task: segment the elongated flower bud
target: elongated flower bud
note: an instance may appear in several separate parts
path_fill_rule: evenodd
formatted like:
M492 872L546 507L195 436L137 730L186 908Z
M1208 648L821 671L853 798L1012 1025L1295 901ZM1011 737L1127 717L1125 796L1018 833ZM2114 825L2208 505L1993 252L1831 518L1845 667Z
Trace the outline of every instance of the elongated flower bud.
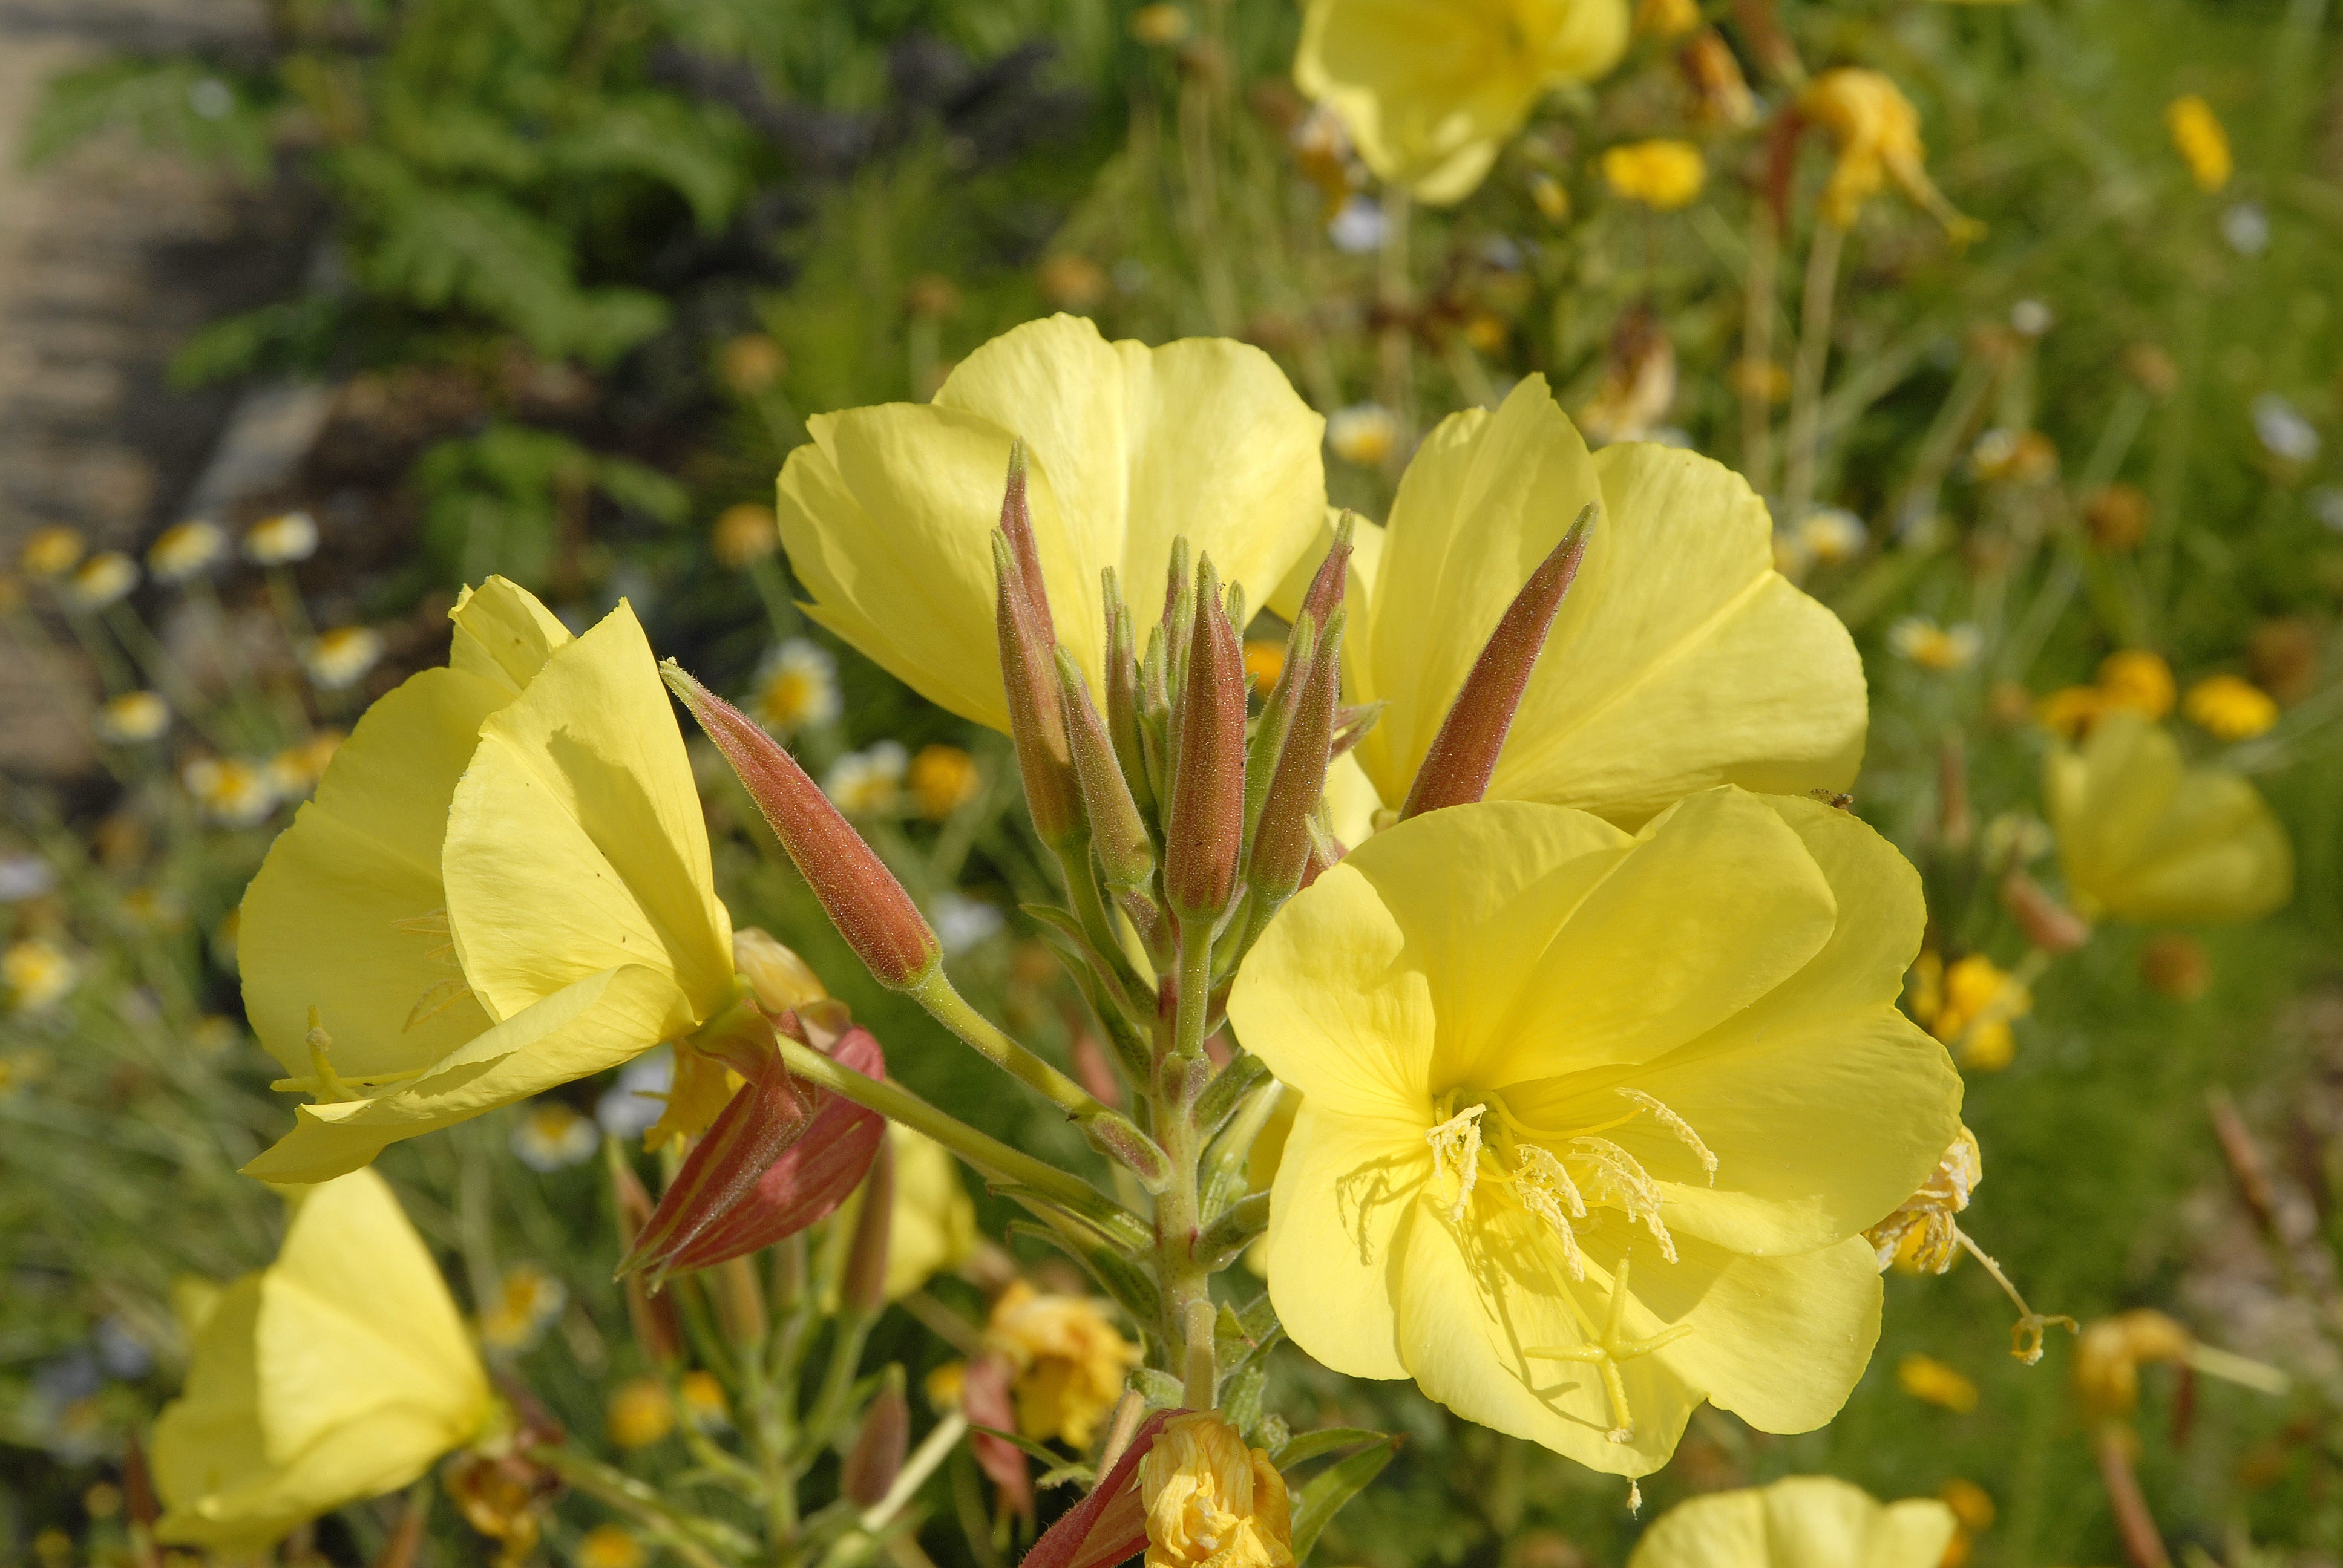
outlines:
M1346 610L1338 607L1314 654L1264 801L1250 861L1249 880L1264 911L1272 911L1300 887L1310 864L1312 839L1309 821L1322 797L1329 762L1339 679L1339 664Z
M859 1507L869 1508L884 1498L900 1473L907 1454L910 1415L900 1368L891 1368L867 1406L840 1470L840 1488L843 1496Z
M1277 677L1254 724L1247 756L1245 802L1245 845L1248 857L1255 839L1262 806L1278 767L1297 708L1313 666L1319 624L1305 613L1293 626Z
M862 1190L862 1200L840 1281L840 1298L846 1311L873 1315L884 1307L894 1196L894 1170L891 1145L884 1136L882 1131L872 1154Z
M2092 933L2091 923L2055 899L2023 869L2013 868L2005 877L2000 890L2003 905L2033 944L2053 955L2064 955L2087 944Z
M898 990L914 989L940 966L941 950L938 939L899 881L797 762L756 723L669 660L661 666L662 677L727 759L835 926L880 982Z
M1110 888L1131 892L1145 888L1153 872L1154 856L1143 819L1127 785L1107 726L1097 711L1080 670L1070 654L1061 648L1056 652L1056 665L1075 772L1090 822L1093 845Z
M1082 824L1079 792L1072 770L1063 710L1054 669L1052 644L1047 640L1046 608L1039 608L1018 565L1013 545L1003 531L991 537L997 582L996 632L1011 735L1031 816L1042 840L1054 848L1067 844L1079 836Z
M835 1211L869 1172L885 1137L885 1119L831 1092L797 1082L796 1091L814 1103L799 1131L729 1203L717 1207L693 1230L679 1220L670 1228L683 1234L671 1247L660 1244L658 1214L621 1269L652 1268L659 1278L744 1256L809 1228ZM695 1191L713 1184L703 1179L695 1188L694 1162L720 1142L729 1118L750 1120L758 1115L754 1080L731 1101L689 1159L659 1207L663 1214L673 1205L680 1213L695 1207ZM836 1060L868 1076L884 1076L884 1053L874 1037L858 1027L848 1031L832 1053ZM786 1081L796 1082L777 1065L775 1073Z
M1346 589L1348 567L1353 552L1357 515L1346 508L1338 520L1332 547L1314 575L1305 596L1300 611L1322 628L1336 605L1342 602Z
M1238 638L1221 610L1219 586L1209 559L1198 565L1192 631L1185 684L1178 704L1175 756L1165 849L1165 890L1171 908L1183 917L1215 916L1227 907L1235 890L1243 829L1246 679Z
M1554 618L1579 566L1596 513L1591 502L1505 611L1460 690L1415 777L1401 816L1404 819L1443 808L1479 801L1484 795L1512 722Z

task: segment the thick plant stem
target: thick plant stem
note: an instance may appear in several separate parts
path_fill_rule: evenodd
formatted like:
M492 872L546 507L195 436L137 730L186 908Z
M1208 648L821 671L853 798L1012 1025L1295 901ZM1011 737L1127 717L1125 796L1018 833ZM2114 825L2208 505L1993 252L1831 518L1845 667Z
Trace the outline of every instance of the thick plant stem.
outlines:
M1153 1123L1171 1167L1172 1180L1156 1200L1156 1269L1163 1306L1163 1334L1172 1366L1190 1387L1189 1398L1194 1402L1199 1355L1212 1355L1209 1271L1197 1254L1196 1242L1202 1224L1199 1184L1202 1147L1194 1113L1194 1092L1210 1003L1212 928L1209 918L1181 921L1181 959L1176 985L1172 1048L1160 1060L1156 1084L1158 1103ZM1203 1344L1195 1344L1197 1323L1202 1323ZM1212 1391L1206 1387L1204 1402L1209 1405Z
M1817 224L1809 254L1801 313L1800 333L1788 426L1785 494L1787 521L1802 518L1814 498L1822 384L1828 357L1836 286L1846 231L1825 220Z

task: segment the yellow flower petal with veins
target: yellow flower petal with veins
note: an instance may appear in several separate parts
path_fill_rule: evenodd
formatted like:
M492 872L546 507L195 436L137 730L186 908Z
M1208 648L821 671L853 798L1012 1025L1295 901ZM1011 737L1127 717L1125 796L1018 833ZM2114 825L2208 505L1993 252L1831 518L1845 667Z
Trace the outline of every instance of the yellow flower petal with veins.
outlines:
M997 654L990 533L999 519L1012 439L1030 446L1029 498L1058 638L1101 690L1104 638L1099 572L1111 566L1141 624L1160 601L1174 536L1183 535L1258 606L1309 545L1323 508L1322 418L1306 407L1265 353L1227 339L1185 339L1159 347L1104 339L1087 319L1061 316L1015 327L962 360L930 405L894 404L819 416L809 422L812 440L791 454L779 481L779 525L794 569L811 595L809 614L932 701L1004 731L1008 719Z
M1628 1568L1937 1568L1958 1525L1951 1508L1936 1499L1913 1499L1883 1505L1857 1487L1830 1476L1792 1477L1767 1486L1715 1493L1684 1502L1654 1522L1628 1560Z
M2046 767L2045 799L2068 886L2077 906L2136 921L2227 921L2256 919L2285 904L2292 890L2292 854L2284 830L2253 786L2243 776L2216 768L2187 768L2171 734L2134 713L2115 710L2100 717L2080 746L2053 745Z
M1409 1377L1458 1413L1613 1473L1640 1476L1664 1463L1694 1407L1704 1397L1768 1432L1804 1432L1830 1419L1859 1377L1876 1336L1880 1287L1864 1230L1918 1188L1956 1131L1960 1083L1946 1056L1894 1006L1924 923L1917 877L1884 839L1822 803L1716 789L1686 799L1633 836L1584 811L1516 801L1433 812L1372 838L1280 912L1237 979L1229 1010L1241 1039L1302 1100L1275 1178L1266 1257L1273 1302L1295 1342L1331 1368L1357 1377Z
M458 603L449 667L415 676L367 712L246 896L240 949L248 1009L260 1040L317 1102L297 1107L295 1130L246 1169L279 1182L317 1181L363 1165L385 1146L613 1065L704 1021L732 995L729 920L713 894L705 832L677 723L641 629L626 606L575 640L525 591L498 578ZM311 1045L312 1008L327 1040L322 1070Z
M1418 199L1438 206L1455 203L1479 186L1505 142L1519 131L1542 95L1561 83L1592 81L1615 66L1627 44L1630 20L1626 0L1310 0L1294 68L1295 82L1309 97L1333 105L1363 159L1380 178L1409 186Z
M436 1265L380 1177L362 1171L298 1194L277 1261L230 1286L201 1323L185 1392L157 1419L153 1452L155 1479L166 1510L156 1531L165 1542L249 1551L341 1504L402 1488L480 1430L490 1410L486 1375Z
M1403 478L1387 528L1360 524L1351 570L1344 652L1347 701L1388 704L1354 755L1385 805L1401 803L1453 699L1506 607L1585 505L1599 508L1587 551L1524 694L1487 796L1575 806L1633 828L1680 797L1724 782L1783 793L1845 789L1859 766L1866 725L1862 663L1839 620L1774 569L1771 522L1762 501L1730 470L1688 452L1630 442L1592 455L1538 375L1526 377L1496 410L1455 414L1428 436ZM1271 607L1292 614L1323 546L1282 587Z

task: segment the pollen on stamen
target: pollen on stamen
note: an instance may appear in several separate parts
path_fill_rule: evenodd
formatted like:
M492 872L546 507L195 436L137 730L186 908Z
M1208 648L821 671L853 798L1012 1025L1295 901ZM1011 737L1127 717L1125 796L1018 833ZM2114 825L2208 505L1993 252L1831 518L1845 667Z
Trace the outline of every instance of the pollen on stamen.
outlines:
M1486 1107L1477 1104L1429 1129L1425 1139L1433 1152L1435 1171L1455 1184L1446 1213L1452 1222L1463 1221L1478 1179L1482 1138L1479 1123Z
M1687 1121L1654 1096L1636 1089L1622 1086L1614 1091L1645 1111L1685 1145L1704 1167L1712 1187L1719 1163L1717 1157L1704 1143Z
M1615 1199L1631 1222L1641 1222L1650 1231L1664 1259L1671 1263L1678 1261L1671 1234L1660 1216L1661 1198L1655 1182L1632 1155L1611 1140L1592 1136L1572 1138L1567 1147L1569 1153L1591 1164L1598 1182L1598 1197Z
M1562 1243L1564 1261L1574 1281L1584 1281L1585 1264L1575 1238L1574 1220L1583 1220L1588 1211L1583 1196L1560 1159L1540 1145L1523 1143L1517 1147L1513 1191L1526 1211L1547 1224Z

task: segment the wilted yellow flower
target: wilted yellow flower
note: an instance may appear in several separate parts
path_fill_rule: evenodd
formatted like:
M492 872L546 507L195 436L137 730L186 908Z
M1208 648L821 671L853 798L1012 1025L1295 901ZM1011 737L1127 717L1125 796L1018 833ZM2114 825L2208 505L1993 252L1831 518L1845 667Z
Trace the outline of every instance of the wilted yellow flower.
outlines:
M290 1133L246 1169L267 1181L315 1181L367 1162L387 1143L458 1121L621 1062L663 1040L682 1040L735 1003L729 920L712 890L704 819L670 703L639 626L625 605L576 639L524 590L495 578L458 602L449 666L414 676L369 709L245 895L239 951L247 1013L258 1039L289 1074L277 1087L311 1094Z
M1809 1431L1835 1414L1862 1372L1876 1336L1881 1286L1863 1229L1918 1188L1958 1128L1959 1081L1946 1055L1893 1006L1925 920L1916 873L1875 832L1821 802L1715 789L1684 799L1634 836L1584 812L1519 801L1429 812L1371 838L1280 911L1238 976L1229 1010L1238 1035L1302 1101L1273 1186L1266 1262L1273 1302L1297 1345L1353 1377L1409 1378L1457 1413L1608 1472L1639 1476L1663 1465L1704 1397L1766 1432Z
M770 652L761 665L748 706L757 720L778 738L788 739L803 729L835 723L842 706L837 680L835 658L826 649L804 638L789 638Z
M2150 650L2118 650L2103 660L2098 670L2098 690L2104 708L2118 708L2137 713L2149 719L2160 719L2171 711L2177 691L2170 667L2162 658Z
M2225 741L2237 741L2262 734L2275 725L2278 717L2278 704L2265 691L2238 677L2220 673L2196 682L2187 693L2183 710L2190 720Z
M1865 715L1862 664L1843 625L1775 570L1767 509L1736 473L1686 451L1629 442L1590 452L1538 375L1529 376L1495 411L1468 410L1441 422L1408 464L1385 528L1360 522L1349 575L1343 652L1345 700L1387 704L1356 752L1329 778L1329 794L1361 790L1396 809L1487 638L1526 578L1590 503L1598 510L1580 567L1528 683L1487 792L1491 799L1532 799L1578 807L1633 828L1680 797L1723 781L1785 793L1845 789L1861 760ZM1270 602L1291 620L1332 531Z
M1948 1364L1916 1352L1906 1355L1898 1363L1896 1372L1898 1386L1912 1397L1957 1413L1972 1412L1979 1402L1979 1392L1975 1382Z
M45 581L58 579L72 570L83 557L85 547L82 536L74 528L60 526L40 528L28 537L19 552L18 568L27 578Z
M1146 1518L1145 1568L1292 1568L1291 1513L1286 1483L1262 1449L1248 1447L1236 1429L1214 1411L1197 1411L1175 1416L1166 1422L1137 1468L1140 1496Z
M30 938L11 943L0 958L0 989L5 989L10 1012L35 1013L54 1006L71 991L78 978L78 967L59 947L43 939Z
M2193 93L2173 100L2166 109L2166 124L2173 143L2199 188L2208 193L2218 191L2227 183L2234 170L2232 150L2223 126L2205 98Z
M650 1446L675 1430L676 1410L666 1387L656 1378L645 1376L628 1380L613 1389L606 1403L606 1432L613 1444L628 1451Z
M480 1312L478 1327L481 1342L492 1350L512 1354L533 1347L548 1326L559 1317L568 1302L567 1289L563 1282L539 1264L526 1261L505 1270L495 1298Z
M1601 166L1605 183L1615 195L1663 211L1682 208L1697 198L1705 182L1705 162L1696 145L1678 139L1657 138L1610 147L1602 154Z
M252 826L266 819L277 807L279 797L267 768L239 759L201 758L188 763L182 771L182 781L208 818L226 826Z
M2111 711L2097 720L2078 748L2055 744L2045 766L2046 814L2056 833L2072 906L2088 920L2106 914L2140 922L2237 920L2255 919L2284 904L2292 892L2292 855L2285 832L2249 781L2223 769L2186 767L2169 733L2135 714Z
M1936 1499L1912 1499L1884 1505L1850 1483L1828 1476L1792 1477L1765 1487L1714 1493L1684 1502L1654 1522L1628 1560L1628 1568L1937 1568L1957 1527L1951 1509Z
M171 713L161 695L149 690L137 690L109 698L99 709L93 724L100 739L116 745L141 744L159 739L169 727Z
M1380 405L1366 403L1345 407L1329 417L1327 423L1327 444L1342 460L1363 467L1380 467L1395 449L1400 431L1396 417Z
M1134 342L1108 343L1088 320L1062 316L1018 327L961 360L930 403L860 408L813 417L810 441L791 453L779 481L779 528L814 618L940 706L1005 732L1009 720L998 657L990 537L999 519L1013 437L1029 443L1029 502L1057 635L1097 691L1103 689L1102 568L1114 567L1131 603L1161 594L1174 536L1180 534L1260 605L1308 546L1323 516L1322 425L1261 350L1223 339L1186 339L1151 349Z
M1480 184L1503 145L1520 129L1541 97L1558 84L1592 81L1612 70L1625 49L1630 26L1626 0L1438 0L1397 5L1386 0L1310 0L1294 70L1302 92L1337 109L1366 164L1384 181L1407 186L1421 201L1440 206L1459 201Z
M914 803L922 816L938 821L950 817L961 806L975 799L982 786L981 775L973 758L962 748L940 743L925 746L910 759L905 779Z
M1584 437L1598 445L1646 439L1665 417L1677 392L1676 357L1672 340L1660 317L1647 307L1636 306L1623 313L1611 336L1606 350L1604 377L1593 398L1577 411L1576 423Z
M1975 625L1962 622L1946 628L1924 616L1902 617L1888 628L1887 640L1891 650L1925 668L1938 671L1956 671L1974 664L1982 649L1982 633Z
M297 1194L277 1261L216 1294L198 1326L186 1390L157 1419L152 1452L155 1481L166 1510L156 1533L164 1542L248 1552L342 1504L400 1489L480 1432L491 1411L488 1380L435 1262L379 1176L361 1171Z
M1799 113L1832 136L1837 155L1822 198L1821 210L1825 220L1842 229L1852 227L1863 205L1892 178L1909 198L1938 219L1956 240L1973 236L1981 227L1954 209L1927 176L1916 109L1888 77L1874 70L1840 66L1822 73L1805 87L1797 102Z
M607 1523L594 1527L580 1539L575 1556L576 1568L644 1568L648 1556L646 1550L631 1533L622 1527Z
M2092 1322L2082 1331L2074 1353L2071 1381L2087 1418L2097 1422L2128 1419L2138 1404L2138 1367L2145 1362L2186 1361L2195 1342L2187 1331L2169 1316L2151 1309L2136 1309Z
M126 554L109 551L88 557L72 574L67 590L71 600L84 609L101 609L124 598L138 585L139 572L136 563Z
M898 1300L922 1287L934 1274L959 1267L975 1253L980 1239L974 1205L961 1181L952 1156L940 1144L901 1123L890 1121L887 1127L894 1161L894 1183L885 1288L887 1300Z
M172 583L187 579L208 568L227 554L228 541L223 531L210 521L198 519L183 522L165 530L150 546L147 554L148 569L158 582Z
M364 625L328 628L302 648L301 661L312 682L323 690L339 690L354 685L374 668L383 656L384 647L379 634Z
M269 567L289 564L308 558L317 549L318 533L314 518L305 511L293 511L272 517L254 525L243 537L243 548L247 558L259 565Z
M780 546L774 509L758 503L744 502L728 508L716 518L709 540L711 553L719 565L738 571L775 554Z
M1866 1230L1865 1238L1872 1243L1881 1270L1898 1262L1918 1272L1946 1273L1961 1250L1956 1215L1966 1209L1982 1177L1981 1151L1974 1134L1964 1125L1928 1178L1885 1219Z
M983 1336L987 1349L1006 1357L1015 1371L1013 1388L1021 1433L1036 1440L1055 1438L1078 1450L1087 1448L1100 1422L1120 1398L1126 1373L1142 1359L1139 1348L1122 1338L1106 1315L1106 1303L1087 1297L1039 1292L1022 1280L1013 1281L993 1304Z

